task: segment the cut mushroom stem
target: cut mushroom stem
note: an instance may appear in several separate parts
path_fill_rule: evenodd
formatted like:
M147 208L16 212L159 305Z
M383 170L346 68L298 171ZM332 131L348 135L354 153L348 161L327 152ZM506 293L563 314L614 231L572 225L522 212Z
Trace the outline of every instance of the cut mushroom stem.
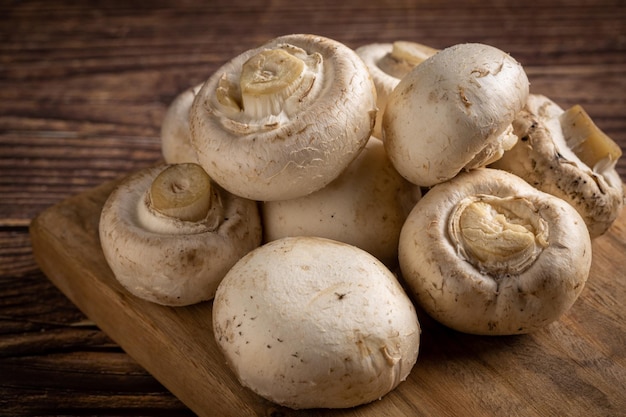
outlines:
M397 60L406 62L410 65L415 66L419 64L431 56L435 54L438 50L425 45L414 42L404 41L394 41L392 47L391 56Z
M586 111L579 105L575 105L560 115L559 119L565 139L568 145L576 155L583 163L591 168L596 167L598 163L605 162L609 164L614 164L621 157L622 153L621 148L595 124Z
M148 204L156 211L166 216L181 220L194 222L199 221L207 217L212 202L211 183L209 176L199 165L190 163L172 165L161 172L154 180L149 190Z

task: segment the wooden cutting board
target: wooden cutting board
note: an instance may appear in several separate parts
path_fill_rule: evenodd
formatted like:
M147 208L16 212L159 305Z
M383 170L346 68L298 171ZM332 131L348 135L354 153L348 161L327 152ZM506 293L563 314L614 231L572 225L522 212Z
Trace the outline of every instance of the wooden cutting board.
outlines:
M408 379L381 400L364 406L343 410L291 410L274 405L241 386L226 365L212 334L210 302L183 308L165 307L140 300L127 293L116 281L101 252L98 235L98 224L101 207L115 184L108 183L48 208L33 220L30 230L35 258L43 271L60 290L131 356L199 416L356 416L613 416L626 415L626 250L626 209L607 234L595 240L591 276L579 300L561 320L538 332L528 335L504 337L471 336L452 331L434 322L418 309L422 330L422 342L417 363Z

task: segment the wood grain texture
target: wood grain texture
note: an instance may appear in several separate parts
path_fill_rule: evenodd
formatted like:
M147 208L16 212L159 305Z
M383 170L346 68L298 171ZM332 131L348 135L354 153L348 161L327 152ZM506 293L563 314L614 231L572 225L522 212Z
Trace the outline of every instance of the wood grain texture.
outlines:
M332 37L354 48L373 41L414 40L439 48L462 42L485 42L509 52L524 65L535 91L548 95L564 107L581 102L599 126L626 150L626 36L626 4L620 0L542 0L527 4L515 1L391 0L369 2L325 0L305 3L282 0L213 0L207 3L189 0L142 2L119 0L80 2L65 0L0 1L0 415L183 415L192 413L92 322L51 283L34 261L28 227L33 218L51 206L160 159L159 126L167 106L180 91L202 81L230 57L279 35L304 31ZM624 342L616 323L624 323L623 296L624 272L615 271L610 254L596 254L595 268L614 278L598 286L590 282L589 294L565 320L566 329L553 332L556 339L573 333L590 335L566 348L553 345L548 356L539 355L532 337L522 344L517 361L530 370L546 366L566 369L552 378L558 392L576 388L600 403L605 385L591 374L605 371L613 383L623 377ZM519 396L534 392L528 383L518 383L515 372L503 373L494 381L483 380L463 370L464 357L482 361L483 350L492 350L488 341L451 337L444 342L471 346L446 353L448 371L457 374L470 410L481 401L478 396L492 397L487 388L497 385L519 386ZM533 410L549 411L552 390L548 390ZM417 380L428 387L429 376L441 370L425 367ZM438 409L430 395L421 396L422 411ZM438 357L436 347L425 345L421 358ZM590 377L582 387L566 370ZM618 172L626 181L626 157L618 162ZM607 240L618 250L624 241L613 236ZM437 392L447 392L443 387L430 387ZM493 362L484 362L484 366L499 366ZM517 396L512 407L523 402ZM546 384L551 378L539 377Z
M69 199L43 212L32 223L31 232L35 257L42 269L61 291L132 357L199 416L252 416L279 413L284 416L392 416L469 415L476 416L617 415L626 408L626 356L623 348L626 341L622 323L626 309L618 302L626 296L626 287L613 279L626 262L626 210L608 234L593 241L594 259L588 285L574 307L558 322L530 335L507 337L483 337L460 334L435 323L420 312L423 329L420 357L409 378L381 401L348 410L313 410L295 411L275 406L242 387L227 366L213 336L211 320L211 302L180 308L165 307L138 299L122 288L111 272L102 253L98 236L98 223L101 207L113 186L109 183Z

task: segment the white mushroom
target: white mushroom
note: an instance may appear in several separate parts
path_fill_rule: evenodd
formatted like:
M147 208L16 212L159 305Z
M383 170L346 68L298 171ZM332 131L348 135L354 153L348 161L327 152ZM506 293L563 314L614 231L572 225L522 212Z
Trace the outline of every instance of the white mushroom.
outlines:
M397 266L397 249L399 234L406 217L421 195L420 189L399 175L387 157L382 142L373 136L359 155L338 178L322 189L306 196L294 199L266 202L262 205L262 215L265 240L270 241L289 236L318 236L340 241L356 246L369 252L390 267Z
M258 48L244 52L217 70L207 81L198 94L191 109L192 143L198 154L198 161L215 181L234 194L260 201L278 200L298 197L320 189L337 177L362 149L370 136L376 116L376 95L375 88L365 65L352 49L334 40L312 35L295 34L277 38Z
M378 112L372 135L382 140L382 118L387 101L389 95L397 85L401 79L416 66L429 57L435 54L438 50L419 43L407 41L396 41L392 43L374 43L364 45L356 49L356 53L362 58L368 68L376 87Z
M401 175L417 185L428 187L452 178L461 171L483 166L499 158L504 150L509 149L516 143L517 137L512 133L511 122L524 105L529 91L528 79L521 65L510 56L497 48L481 44L460 44L446 48L424 61L403 78L389 97L383 116L383 140L390 158Z
M254 248L260 245L262 237L260 219L256 202L233 196L211 183L210 179L198 164L173 164L143 169L125 178L110 195L103 206L99 227L100 240L104 255L117 280L131 293L143 299L165 305L178 306L192 304L212 298L221 279L237 260Z
M184 91L176 96L166 111L161 127L161 144L162 152L165 162L170 164L181 163L197 163L197 158L196 152L191 145L191 135L189 119L189 112L195 96L203 84L199 84Z
M571 307L583 289L590 270L592 253L590 236L581 216L565 201L536 189L515 175L500 170L482 168L459 174L453 179L435 186L426 193L410 213L402 230L399 243L399 260L403 278L424 310L440 323L462 332L489 335L506 335L532 332L556 320Z
M618 216L623 207L624 201L623 183L615 168L615 164L622 154L620 147L597 127L581 106L575 106L565 111L554 102L543 95L531 94L524 111L519 114L514 123L515 132L521 139L515 147L504 153L503 158L490 166L511 172L521 177L536 188L559 197L571 204L581 214L587 225L592 238L598 237L606 232Z
M269 400L294 409L313 408L347 408L377 400L389 392L406 379L417 360L420 336L420 328L414 307L394 275L377 259L356 247L327 239L312 237L292 237L271 242L249 253L231 269L218 288L213 307L213 322L215 337L229 365L243 385Z

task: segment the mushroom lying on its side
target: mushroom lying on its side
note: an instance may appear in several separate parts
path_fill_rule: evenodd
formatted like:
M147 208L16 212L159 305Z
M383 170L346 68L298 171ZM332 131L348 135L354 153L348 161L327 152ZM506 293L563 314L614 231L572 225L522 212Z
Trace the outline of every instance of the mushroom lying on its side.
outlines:
M598 237L606 232L618 216L624 204L623 184L615 168L615 164L622 154L621 148L599 129L579 105L565 111L547 97L531 93L524 111L520 113L513 124L516 133L521 139L515 147L505 153L501 159L493 163L491 167L509 171L519 176L538 189L561 198L571 204L581 214L587 225L592 238Z
M258 48L244 52L221 67L206 81L193 103L190 114L191 120L192 144L198 154L198 161L215 181L229 191L243 197L260 201L282 200L299 197L320 189L336 178L364 147L371 134L376 115L376 91L366 66L353 50L334 40L313 35L293 34L277 38Z
M401 80L389 97L383 116L383 140L389 156L399 173L415 184L426 187L451 179L461 171L484 166L500 157L505 149L509 149L516 143L517 137L513 134L511 124L514 118L523 107L529 92L529 83L522 66L509 55L494 47L481 44L460 44L446 48L419 64Z
M351 244L365 250L375 256L389 267L397 267L397 246L401 228L408 214L421 195L420 189L399 175L387 157L382 142L373 136L359 155L338 178L322 189L303 197L294 199L266 202L262 205L262 215L265 240L270 241L289 236L314 236L323 237Z
M590 270L592 253L590 236L583 220L573 207L561 199L536 189L517 176L500 170L482 168L459 174L453 179L435 186L426 193L410 213L401 233L399 245L399 261L403 277L425 311L440 323L462 332L487 335L505 335L527 333L540 328L556 320L571 307L583 289Z
M256 202L236 197L214 185L199 165L189 163L185 164L162 165L141 170L124 179L109 196L102 209L99 227L99 235L104 255L117 280L130 292L140 298L163 305L179 306L193 304L213 298L219 282L234 263L251 250L260 245L262 236L260 218Z
M376 121L372 135L382 140L382 118L388 97L401 79L416 66L429 57L435 54L438 50L415 42L405 41L396 41L392 43L374 43L364 45L356 49L356 53L362 58L368 68L376 87L378 111Z
M161 144L162 152L165 162L170 164L185 163L197 163L197 157L196 152L191 145L191 135L189 119L189 113L195 96L201 88L202 84L189 88L176 96L166 111L161 127Z
M270 242L249 253L233 266L219 286L213 305L213 326L216 340L223 352L229 365L243 385L273 402L296 409L313 408L343 408L352 407L379 399L406 379L417 360L420 337L420 328L415 308L392 272L373 256L351 245L316 237L293 237Z

